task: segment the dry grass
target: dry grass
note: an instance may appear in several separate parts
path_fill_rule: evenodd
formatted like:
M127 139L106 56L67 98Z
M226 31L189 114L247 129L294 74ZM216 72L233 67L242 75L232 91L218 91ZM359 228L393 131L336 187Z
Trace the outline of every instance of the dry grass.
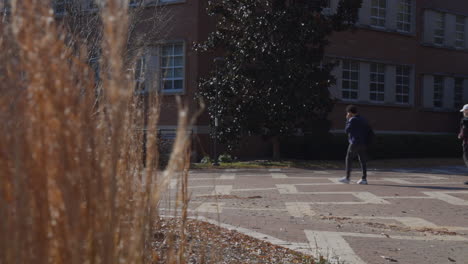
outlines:
M133 92L133 78L126 69L125 52L129 28L127 0L107 0L101 13L102 27L102 59L101 84L102 96L96 101L96 84L93 70L88 66L85 45L68 46L63 27L57 25L48 5L38 0L12 1L12 15L0 25L1 34L0 41L0 115L1 119L0 156L0 263L150 263L159 256L150 248L151 234L155 233L158 203L171 178L183 176L186 168L188 139L184 129L189 121L185 107L180 107L179 128L174 150L166 170L162 172L158 170L157 136L149 132L146 139L147 152L145 168L142 163L144 134L140 132L145 122L152 128L157 126L159 107L157 95L149 101L147 122L145 114ZM172 253L170 263L183 262L181 250ZM182 205L189 200L182 194Z
M134 92L134 76L126 69L147 44L138 39L134 50L129 48L135 29L128 11L128 0L103 0L99 18L95 25L100 27L98 37L92 39L100 44L89 42L90 31L76 33L77 28L59 25L48 5L41 0L12 0L12 15L1 17L0 30L0 158L0 263L38 264L53 263L81 264L156 263L188 263L193 257L201 263L214 263L228 251L231 238L242 240L235 252L241 254L260 245L262 254L250 254L248 258L256 259L261 263L271 263L276 256L298 259L299 263L310 263L310 257L296 254L287 250L221 230L202 224L191 224L187 214L188 202L189 136L186 128L194 121L189 119L187 109L179 100L179 114L177 135L166 170L159 170L157 134L146 132L140 128L149 127L156 131L159 115L160 97L153 93L144 103ZM155 250L155 238L165 221L159 221L158 208L172 178L179 181L174 212L181 212L165 232L164 250ZM91 48L101 47L100 82L96 82L94 71L89 64L89 55L96 53ZM190 243L191 233L202 232L195 244ZM235 257L225 263L243 263ZM192 248L198 248L195 258Z

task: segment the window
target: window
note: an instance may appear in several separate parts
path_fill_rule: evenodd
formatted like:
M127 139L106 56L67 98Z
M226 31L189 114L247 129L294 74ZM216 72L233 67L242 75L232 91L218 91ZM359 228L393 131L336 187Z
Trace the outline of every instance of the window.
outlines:
M332 11L331 0L325 0L321 6L322 10L322 14L325 15L332 15L333 12Z
M97 3L97 0L90 0L88 4L88 9L92 9L90 10L97 9L99 7Z
M90 67L94 72L95 81L98 82L100 81L100 61L99 63L100 58L96 56L97 57L91 57L88 62Z
M140 6L138 5L142 4L143 0L130 0L129 3L130 6Z
M184 48L182 43L178 43L176 44L168 44L162 46L161 59L162 87L163 91L179 91L183 90L184 86Z
M386 0L371 0L371 24L372 26L381 27L385 27L386 7Z
M439 108L441 108L443 105L443 100L444 82L444 78L441 76L435 76L434 79L434 90L433 103L434 107Z
M384 99L385 93L385 65L381 64L373 63L370 66L370 100L376 102L383 102L385 98Z
M359 70L359 62L347 60L345 60L344 62L343 60L342 82L342 98L344 99L353 100L357 100L358 98Z
M6 12L10 10L11 6L10 0L0 0L0 11L2 12Z
M399 31L406 32L410 32L411 30L411 0L400 0L399 3L398 7L397 22L397 28Z
M136 62L134 74L135 73L134 77L135 79L135 92L142 92L146 91L146 86L145 82L146 78L145 78L147 66L146 58L143 54L143 56L139 58Z
M455 47L458 48L464 48L465 46L465 17L461 16L456 16L456 33Z
M149 4L161 4L175 2L180 2L184 0L130 0L129 3L130 6L139 6Z
M455 81L454 101L454 107L457 109L461 108L463 105L463 95L464 97L463 90L463 85L464 79L462 78L456 78Z
M409 103L410 83L410 67L406 66L397 66L396 69L396 103L403 104L407 104Z
M65 13L68 6L71 2L71 0L54 0L53 3L53 7L55 14L61 14Z
M436 13L436 18L434 30L434 42L436 45L440 45L440 46L444 44L445 30L445 14L443 13Z

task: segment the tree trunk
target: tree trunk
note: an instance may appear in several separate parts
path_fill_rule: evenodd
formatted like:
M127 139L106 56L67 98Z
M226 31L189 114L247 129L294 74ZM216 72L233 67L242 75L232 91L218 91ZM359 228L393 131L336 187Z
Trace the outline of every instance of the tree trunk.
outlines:
M273 138L272 136L273 150L273 160L279 160L280 158L280 141L278 136L274 136Z

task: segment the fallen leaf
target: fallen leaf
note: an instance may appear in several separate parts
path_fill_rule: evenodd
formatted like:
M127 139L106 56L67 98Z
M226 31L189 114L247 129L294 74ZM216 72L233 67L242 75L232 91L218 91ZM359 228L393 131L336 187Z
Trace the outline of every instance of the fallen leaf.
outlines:
M399 261L390 257L382 256L381 255L382 258L390 262L397 262Z
M387 234L383 233L380 234L383 235L387 237L388 238L389 238L391 237Z

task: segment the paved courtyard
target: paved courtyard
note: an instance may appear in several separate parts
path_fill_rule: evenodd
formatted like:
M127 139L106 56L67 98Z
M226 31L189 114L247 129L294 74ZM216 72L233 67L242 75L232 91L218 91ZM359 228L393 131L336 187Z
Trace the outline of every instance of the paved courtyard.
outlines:
M358 171L353 171L352 184L343 184L336 182L345 172L334 170L277 169L253 169L197 170L189 172L189 190L191 195L190 210L191 215L258 238L299 251L314 255L320 254L329 258L332 263L372 264L389 263L427 264L432 263L468 263L468 186L462 183L468 179L466 168L461 167L447 167L434 169L370 171L368 177L369 185L355 185L360 175ZM162 204L163 210L169 215L173 206L169 193ZM171 192L174 193L178 185L176 180L171 182Z

